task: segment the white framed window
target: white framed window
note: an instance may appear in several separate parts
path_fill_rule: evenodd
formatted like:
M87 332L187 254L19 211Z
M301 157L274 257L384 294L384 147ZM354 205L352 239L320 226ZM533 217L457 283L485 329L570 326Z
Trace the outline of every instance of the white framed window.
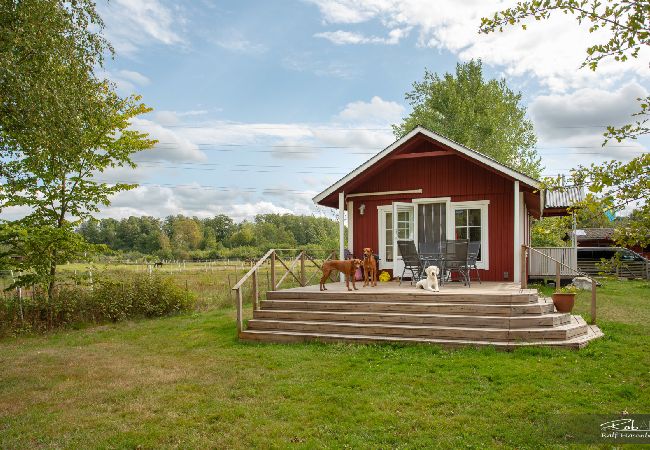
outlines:
M413 218L413 209L402 211L398 210L397 215L397 240L413 240L414 223Z
M479 255L477 262L477 267L484 269L489 269L489 253L488 212L489 200L483 200L481 201L451 202L451 207L453 226L454 227L450 230L452 234L451 239L468 239L471 241L479 241L481 244Z

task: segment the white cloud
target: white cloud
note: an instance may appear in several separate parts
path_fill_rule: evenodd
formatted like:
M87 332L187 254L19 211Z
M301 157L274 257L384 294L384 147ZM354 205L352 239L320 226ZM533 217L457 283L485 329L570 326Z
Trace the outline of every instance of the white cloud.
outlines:
M133 190L119 193L114 196L110 207L102 210L100 217L110 217L117 218L147 215L158 217L180 214L189 216L208 217L225 213L237 221L253 219L257 214L274 213L282 214L287 213L310 214L315 211L308 195L276 195L275 201L261 200L254 200L252 194L245 190L235 189L222 191L203 187L197 184L169 187L157 185L143 185Z
M138 89L138 87L146 86L150 84L150 79L144 75L136 71L128 70L123 70L113 71L103 70L98 72L98 77L108 79L114 83L118 92L124 95L129 95L135 93Z
M337 118L346 122L350 122L368 124L366 123L391 124L400 121L405 110L404 106L396 102L388 101L384 100L378 96L373 96L369 102L359 101L348 103L344 109L338 114Z
M354 0L350 1L344 0L308 0L318 6L322 13L326 22L331 23L344 23L351 24L364 22L376 16L389 7L391 2L382 0L358 1Z
M215 43L219 46L225 49L236 53L249 54L260 54L267 51L267 47L263 44L251 42L241 32L234 30L230 30L229 32L216 40Z
M333 43L338 45L353 44L381 44L394 45L398 44L400 40L408 35L410 28L397 28L392 30L391 30L386 38L374 36L369 37L357 32L350 32L341 30L317 33L313 36L326 39Z
M627 161L640 155L646 148L638 141L611 142L603 148L604 134L607 124L616 126L630 122L632 114L638 110L637 97L646 96L648 91L636 82L630 82L615 90L608 90L592 88L579 89L569 94L553 94L538 96L530 105L529 110L535 124L536 131L539 137L539 151L546 166L545 174L568 174L569 169L582 165L587 165L613 159Z
M320 77L331 77L345 79L351 79L358 78L360 74L358 68L347 63L334 60L324 60L310 52L304 52L286 55L282 58L282 66L287 69L298 72L310 72Z
M544 85L556 91L588 86L597 83L603 87L616 82L626 75L650 77L650 71L647 66L648 52L644 49L639 58L623 63L612 61L603 62L595 73L587 69L577 70L586 56L585 48L594 43L606 40L606 30L599 30L590 34L586 26L580 27L572 15L554 14L549 20L529 24L528 30L524 31L517 27L506 28L505 32L486 35L478 34L480 19L512 5L515 1L488 0L468 0L461 2L453 0L439 0L432 8L432 2L425 0L311 0L320 10L326 22L343 24L367 22L374 19L390 30L411 27L419 32L418 43L422 46L444 49L458 55L461 59L482 58L485 63L501 67L507 75L516 76L533 75ZM339 43L361 43L363 38L352 33L342 31L328 36Z
M180 134L175 130L167 128L162 124L147 119L135 118L131 120L133 128L143 132L149 133L150 137L160 142L152 149L141 152L136 157L137 161L156 160L165 160L174 162L185 161L206 161L207 155L198 148L200 147L190 139Z
M183 16L176 5L173 10L158 0L112 0L101 6L99 10L106 25L106 35L118 54L134 56L140 47L154 43L160 43L166 45L179 45L185 42L178 31L184 22Z
M639 107L636 98L648 96L648 90L636 82L630 82L615 90L607 90L595 88L586 88L577 90L569 94L560 94L540 95L531 102L529 110L536 126L536 130L540 138L549 141L562 141L568 138L599 135L602 142L602 135L607 125L619 126L632 120L632 114L638 111Z

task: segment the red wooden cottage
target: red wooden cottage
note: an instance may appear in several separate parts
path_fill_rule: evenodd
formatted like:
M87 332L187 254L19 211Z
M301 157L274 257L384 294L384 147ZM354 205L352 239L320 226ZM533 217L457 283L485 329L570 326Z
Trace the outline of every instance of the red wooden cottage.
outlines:
M520 281L520 249L522 244L530 244L530 218L539 218L544 208L539 181L506 166L489 157L422 127L418 127L342 178L312 199L319 205L338 208L341 225L341 255L343 251L344 210L348 211L348 248L357 258L365 247L372 247L380 257L380 268L400 276L403 267L395 241L403 239L414 240L420 252L424 253L442 240L465 239L482 242L478 266L482 270L480 279L492 281Z
M424 128L418 127L315 197L314 201L320 205L339 208L340 226L340 254L344 253L345 210L348 214L349 250L359 258L364 247L376 249L381 257L380 268L401 276L403 264L397 251L396 241L404 239L413 240L420 253L430 253L441 240L468 239L482 243L478 266L482 270L481 279L493 282L469 286L447 284L438 292L429 292L407 284L387 283L350 290L342 283L330 283L326 291L308 283L303 266L298 288L276 289L298 261L306 262L302 250L291 265L279 260L287 271L277 284L275 276L277 251L272 249L236 284L238 337L243 340L269 342L375 342L426 343L447 346L492 346L503 349L532 345L572 348L580 348L603 334L597 327L588 325L581 317L556 310L552 301L539 296L536 290L512 283L520 281L521 245L529 241L530 219L542 214L566 214L563 200L541 193L538 181ZM261 303L257 297L257 272L268 259L271 267L271 288ZM242 284L252 276L253 314L244 329ZM546 255L536 250L542 257L539 267L549 266ZM576 251L572 248L551 249L555 252ZM592 321L595 317L595 306L592 302Z

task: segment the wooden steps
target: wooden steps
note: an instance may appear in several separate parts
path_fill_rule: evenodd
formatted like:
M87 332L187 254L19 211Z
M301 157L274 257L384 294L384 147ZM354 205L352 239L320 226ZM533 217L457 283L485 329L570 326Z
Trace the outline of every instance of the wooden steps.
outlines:
M515 316L533 314L553 313L554 309L552 302L547 299L541 299L533 303L511 305L501 304L489 304L485 303L477 304L462 303L392 302L385 301L379 302L339 301L334 300L324 301L296 300L268 300L260 302L262 310L306 310L331 311L394 312L430 314L470 314L496 316Z
M430 293L406 287L386 289L366 289L352 292L334 289L323 292L307 288L270 292L248 322L248 328L239 335L241 340L259 342L298 342L311 341L334 342L391 342L440 344L447 347L491 345L504 350L520 346L538 345L579 349L602 334L598 328L588 326L581 317L556 312L550 299L539 298L536 291L515 289L489 290L451 289L438 293Z
M604 336L597 326L587 326L586 334L564 341L483 341L455 339L433 339L375 336L320 334L314 333L310 334L285 331L269 331L245 330L241 339L252 342L287 343L308 342L312 341L328 343L355 343L362 344L379 343L430 344L439 345L446 348L471 347L480 347L489 346L504 350L511 350L518 347L539 346L574 349L584 348L591 340Z
M386 313L355 311L357 312L323 311L302 311L273 309L254 311L254 319L268 321L294 321L373 324L400 324L466 327L511 328L552 327L569 323L572 317L568 314L554 313L540 315L518 316L513 317L503 316L449 314L419 314L395 312Z

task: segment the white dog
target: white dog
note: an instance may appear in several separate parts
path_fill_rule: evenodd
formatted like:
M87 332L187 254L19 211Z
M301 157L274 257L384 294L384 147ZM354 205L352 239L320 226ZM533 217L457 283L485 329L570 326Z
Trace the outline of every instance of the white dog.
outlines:
M433 292L439 292L438 278L439 270L438 266L428 266L425 270L427 277L417 282L416 287Z

